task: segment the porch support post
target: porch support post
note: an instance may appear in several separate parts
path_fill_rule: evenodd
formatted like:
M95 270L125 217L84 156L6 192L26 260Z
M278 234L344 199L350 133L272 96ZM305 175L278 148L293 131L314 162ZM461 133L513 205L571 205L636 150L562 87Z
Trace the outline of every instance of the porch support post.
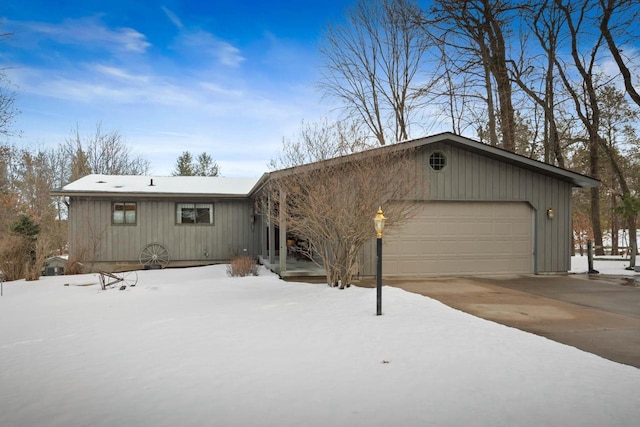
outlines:
M279 226L280 224L279 233L279 254L280 274L286 271L287 250L286 241L287 230L286 215L286 191L280 191L279 212Z
M275 228L273 218L273 202L271 192L268 196L268 207L267 205L268 212L267 216L268 224L268 249L267 247L268 255L269 265L273 267L275 260Z

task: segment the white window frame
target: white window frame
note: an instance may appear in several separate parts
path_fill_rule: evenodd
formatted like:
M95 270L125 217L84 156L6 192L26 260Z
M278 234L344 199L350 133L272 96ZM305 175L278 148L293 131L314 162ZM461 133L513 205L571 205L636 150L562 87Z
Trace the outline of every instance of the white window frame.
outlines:
M112 203L112 225L137 225L137 202L124 202L118 201ZM124 209L117 209L117 205L121 205ZM133 206L132 210L126 208L129 206Z
M214 203L176 203L176 224L183 225L214 225ZM202 210L208 209L208 222L202 221L207 215ZM193 221L183 221L189 216L193 217ZM188 214L186 213L192 211ZM200 209L202 212L199 212Z

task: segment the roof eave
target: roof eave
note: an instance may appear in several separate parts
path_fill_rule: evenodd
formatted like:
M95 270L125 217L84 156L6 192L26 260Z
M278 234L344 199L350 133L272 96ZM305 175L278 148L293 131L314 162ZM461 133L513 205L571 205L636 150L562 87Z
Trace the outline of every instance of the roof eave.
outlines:
M55 190L49 193L51 196L86 197L101 197L105 198L126 197L162 198L174 198L178 199L199 198L227 198L231 199L248 198L248 194L205 193L157 193L135 192L115 192L93 191L75 191Z
M261 190L269 179L272 172L268 172L263 174L250 191L249 190L248 196L251 197L255 195L257 193L261 191Z
M276 179L307 170L320 167L324 165L356 160L362 156L374 155L381 152L409 149L440 142L444 143L448 142L458 144L472 151L522 167L560 179L570 182L573 186L584 188L592 188L600 186L601 182L596 179L542 162L535 160L489 145L449 132L444 132L434 135L405 141L395 144L378 147L361 152L326 160L274 171L263 179L268 180L270 177Z

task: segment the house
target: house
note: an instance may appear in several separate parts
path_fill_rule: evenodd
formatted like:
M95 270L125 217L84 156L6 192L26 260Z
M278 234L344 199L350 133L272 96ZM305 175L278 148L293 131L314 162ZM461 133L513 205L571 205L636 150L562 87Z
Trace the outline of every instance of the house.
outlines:
M443 133L332 160L339 162L357 161L358 157L386 150L412 149L418 175L416 194L421 194L416 215L396 230L385 230L383 272L389 276L531 274L567 272L570 268L571 238L571 189L597 187L600 183L595 179L537 161L451 133ZM256 179L197 177L155 177L90 175L51 193L66 198L69 205L69 241L71 258L78 258L94 268L131 268L141 264L148 267L195 265L225 261L240 253L259 258L282 276L300 274L292 260L287 258L286 225L278 229L259 213L256 200L270 179L276 179L285 171L274 171ZM373 238L371 245L364 248L360 256L360 276L375 276L375 247Z
M84 177L51 193L55 196L63 196L68 206L69 262L81 261L87 270L120 270L143 267L188 266L201 265L225 261L238 254L255 255L259 253L259 234L256 223L253 202L249 196L257 179L198 177L180 177L113 176L92 174Z

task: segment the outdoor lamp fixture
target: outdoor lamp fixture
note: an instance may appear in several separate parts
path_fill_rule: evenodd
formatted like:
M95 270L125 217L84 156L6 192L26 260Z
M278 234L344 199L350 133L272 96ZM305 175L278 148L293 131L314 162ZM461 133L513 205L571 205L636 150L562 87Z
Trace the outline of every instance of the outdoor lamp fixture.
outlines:
M551 208L547 209L547 212L546 212L549 219L554 219L555 213L553 208Z
M377 235L377 263L376 278L377 300L377 316L382 314L382 243L382 234L386 218L384 216L380 206L379 209L374 219L374 224Z
M376 215L373 220L374 220L374 224L378 239L381 239L385 223L386 217L384 217L381 207L379 207L379 209Z

